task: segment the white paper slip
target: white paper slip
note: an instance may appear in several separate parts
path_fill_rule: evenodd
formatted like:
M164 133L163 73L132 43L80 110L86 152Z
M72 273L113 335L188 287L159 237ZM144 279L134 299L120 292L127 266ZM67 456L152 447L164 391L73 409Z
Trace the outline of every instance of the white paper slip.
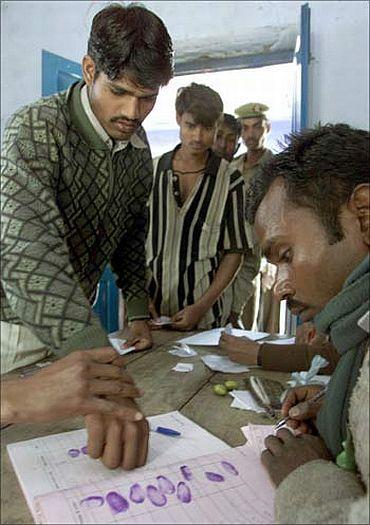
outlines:
M105 481L114 484L119 480L126 477L128 473L121 469L109 470L100 461L92 459L86 455L87 434L85 429L53 435L7 445L7 450L30 510L35 518L34 509L34 497L54 491L67 489L87 483L99 483ZM152 429L158 426L170 428L181 432L181 437L177 439L155 432L150 432L149 451L147 464L136 471L144 472L149 469L162 467L179 460L183 461L210 452L217 452L227 450L230 446L178 412L174 411L168 413L147 418Z
M237 400L237 408L241 408L245 410L250 410L259 413L266 413L265 408L258 404L249 391L243 390L234 390L229 392L232 397Z
M175 367L174 367L171 369L177 372L181 372L183 373L190 372L193 370L194 366L192 363L177 363Z
M163 524L243 524L247 523L260 524L270 524L274 522L274 513L273 506L275 490L258 456L250 446L244 446L198 457L185 462L176 461L169 466L145 471L136 470L128 472L118 480L87 484L67 490L57 491L36 498L35 504L38 522L42 524L47 523L77 524L82 523L109 524L113 523L144 524L152 523Z
M157 318L152 320L152 323L155 325L159 326L163 326L167 325L172 324L172 321L170 317L166 316L161 316Z
M210 330L193 335L182 339L178 341L189 345L202 346L218 346L220 337L225 328L216 328ZM269 334L265 332L255 332L246 330L236 329L232 329L232 335L239 337L247 337L252 340L256 341L265 337L269 336Z
M311 382L314 383L323 383L321 384L326 385L330 382L331 376L332 375L316 375L311 378Z
M291 338L281 339L269 340L265 342L269 344L282 345L288 345L295 344L295 337L293 337Z
M179 343L173 345L172 349L167 352L175 356L182 357L193 357L197 355L198 353L187 345L183 343Z
M247 366L236 363L232 361L227 357L213 354L209 354L201 358L204 364L214 371L226 373L240 373L249 371L249 368Z
M108 336L109 340L113 347L120 355L124 355L131 352L136 350L135 346L132 346L127 348L123 348L123 346L126 342L128 340L115 337L114 337L109 334Z

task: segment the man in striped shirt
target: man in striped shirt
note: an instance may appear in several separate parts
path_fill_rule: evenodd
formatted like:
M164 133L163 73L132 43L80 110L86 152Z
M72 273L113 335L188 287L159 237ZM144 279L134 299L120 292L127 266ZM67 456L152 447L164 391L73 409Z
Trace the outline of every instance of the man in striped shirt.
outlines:
M150 210L149 229L147 239L147 263L149 270L149 292L152 302L152 317L163 315L171 317L171 327L178 330L206 329L223 325L227 321L231 306L231 291L229 286L236 274L243 259L243 254L248 248L244 216L244 181L239 171L230 170L228 162L215 155L211 150L218 121L222 115L223 104L219 95L207 86L194 83L179 90L176 101L176 117L180 130L181 142L175 149L154 160L154 180L149 204Z

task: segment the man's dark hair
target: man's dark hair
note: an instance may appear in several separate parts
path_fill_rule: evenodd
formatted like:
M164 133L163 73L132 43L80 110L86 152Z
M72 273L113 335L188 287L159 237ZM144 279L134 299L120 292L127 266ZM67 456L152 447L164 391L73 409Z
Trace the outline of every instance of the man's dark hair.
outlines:
M185 113L190 113L193 117L196 124L200 124L206 127L214 125L221 116L223 109L223 103L220 95L209 87L201 84L191 83L189 86L178 89L175 106L177 114L181 116Z
M247 217L249 222L254 223L255 218L258 208L274 180L280 177L284 180L287 196L293 205L312 209L321 220L327 232L331 245L339 241L344 237L339 217L341 208L350 198L355 187L360 184L369 182L369 132L352 128L345 124L331 124L319 125L315 128L302 131L285 137L286 142L284 150L272 158L252 179L247 195Z
M229 128L237 137L241 137L241 125L240 121L230 114L224 113L223 116L223 124Z
M131 4L126 7L119 4L111 4L96 14L93 20L89 39L87 53L94 61L96 68L96 76L101 72L106 74L110 80L115 80L125 75L139 85L146 88L155 88L161 85L166 85L173 75L173 53L171 39L162 20L153 13L142 6Z

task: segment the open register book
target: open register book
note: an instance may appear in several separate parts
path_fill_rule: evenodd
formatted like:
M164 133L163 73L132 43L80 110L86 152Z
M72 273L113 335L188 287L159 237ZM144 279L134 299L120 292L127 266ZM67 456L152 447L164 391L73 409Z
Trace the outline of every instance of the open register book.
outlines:
M166 414L149 418L150 425L166 426L180 431L182 435L178 439L151 432L149 459L144 467L129 472L120 470L109 471L98 461L90 459L86 454L86 430L69 432L9 445L8 452L36 524L54 524L127 523L131 524L166 523L192 524L205 523L273 523L273 508L274 490L260 462L259 451L260 440L258 435L247 444L240 447L232 448L177 412Z

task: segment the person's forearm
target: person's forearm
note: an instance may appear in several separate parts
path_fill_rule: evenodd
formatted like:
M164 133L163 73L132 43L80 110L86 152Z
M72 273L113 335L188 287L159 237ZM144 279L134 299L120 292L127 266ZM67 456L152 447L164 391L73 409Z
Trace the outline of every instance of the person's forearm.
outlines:
M309 369L313 357L318 354L327 359L329 363L326 367L320 370L321 373L332 374L340 357L331 343L327 343L320 345L297 344L285 345L276 345L267 342L260 345L258 360L263 369L287 372L300 371L304 371Z
M24 394L22 387L20 383L21 379L7 380L1 379L1 425L6 425L15 423L19 422L19 395L23 396Z
M226 288L230 285L238 270L243 259L243 255L239 253L226 253L222 259L212 283L206 292L195 304L201 306L204 311L209 310L217 300Z

